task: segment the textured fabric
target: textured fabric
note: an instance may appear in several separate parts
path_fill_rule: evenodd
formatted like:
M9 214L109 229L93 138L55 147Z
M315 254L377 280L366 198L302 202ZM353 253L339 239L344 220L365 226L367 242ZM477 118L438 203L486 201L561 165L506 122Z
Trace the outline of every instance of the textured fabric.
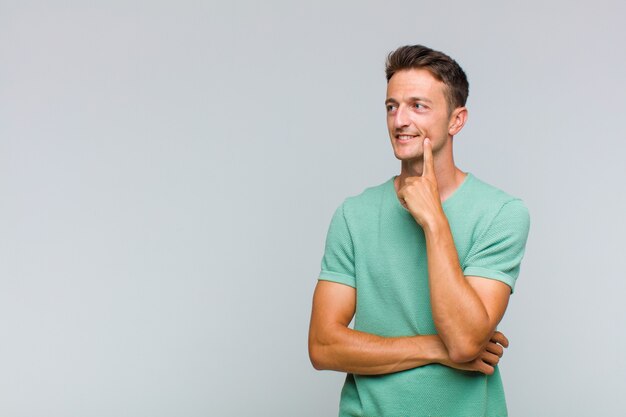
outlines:
M341 283L357 288L357 300L354 324L355 329L385 337L436 334L430 303L424 231L398 200L394 186L394 176L380 185L366 189L360 195L347 198L335 211L328 231L319 279ZM400 372L375 376L347 375L341 395L340 416L387 417L419 417L426 416L449 417L502 417L507 415L504 393L498 367L491 377L477 372L459 371L436 363ZM528 210L521 200L513 197L468 173L464 181L442 205L450 225L462 270L466 276L478 276L505 282L513 291L520 269L529 228Z

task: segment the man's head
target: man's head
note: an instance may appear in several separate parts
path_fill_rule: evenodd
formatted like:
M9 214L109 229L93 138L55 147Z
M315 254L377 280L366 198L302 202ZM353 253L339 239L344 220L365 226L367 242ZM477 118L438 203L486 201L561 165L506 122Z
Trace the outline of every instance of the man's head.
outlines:
M405 161L420 161L423 156L423 139L430 138L434 155L445 155L444 159L452 163L452 143L451 138L461 130L467 118L467 111L464 107L468 92L467 78L458 64L446 55L423 46L404 46L388 55L386 73L388 82L386 102L388 130L396 158Z
M436 79L444 83L446 87L445 94L448 105L448 112L451 113L455 108L465 106L469 90L469 86L467 78L464 72L457 62L442 52L436 51L421 45L413 45L411 46L403 46L392 52L388 55L385 69L387 82L389 82L393 75L399 71L413 69L424 69L431 73Z

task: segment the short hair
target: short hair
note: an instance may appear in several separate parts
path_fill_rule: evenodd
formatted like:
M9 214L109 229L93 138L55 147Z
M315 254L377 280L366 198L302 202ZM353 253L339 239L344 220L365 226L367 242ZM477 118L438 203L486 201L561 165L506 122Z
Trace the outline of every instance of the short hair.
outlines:
M385 70L387 83L395 73L402 70L417 69L424 69L428 71L438 80L444 83L447 88L444 91L450 114L455 108L465 106L469 91L469 84L465 73L458 63L447 55L443 53L429 48L422 45L409 45L400 47L394 51L390 52L387 57Z

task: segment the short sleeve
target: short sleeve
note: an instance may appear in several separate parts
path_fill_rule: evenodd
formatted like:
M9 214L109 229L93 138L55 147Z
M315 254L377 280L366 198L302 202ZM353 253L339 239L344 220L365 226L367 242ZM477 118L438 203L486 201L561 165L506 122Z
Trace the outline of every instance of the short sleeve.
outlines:
M344 214L344 206L343 204L336 209L332 219L327 234L324 253L321 264L320 280L332 281L351 286L356 287L354 259L354 250L351 235Z
M517 199L508 202L503 205L488 227L472 246L465 261L463 271L465 276L478 276L498 280L503 282L510 286L512 293L519 273L521 262L524 255L530 224L528 209L521 200Z

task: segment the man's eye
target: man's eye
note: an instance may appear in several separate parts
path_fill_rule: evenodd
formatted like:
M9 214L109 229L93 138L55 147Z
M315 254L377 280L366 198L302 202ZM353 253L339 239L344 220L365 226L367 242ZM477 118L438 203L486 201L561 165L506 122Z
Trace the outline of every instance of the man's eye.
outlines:
M419 109L423 109L424 107L425 106L420 103L416 103L414 104L415 108Z
M395 108L395 106L393 105L387 105L386 108L388 112L394 110Z

